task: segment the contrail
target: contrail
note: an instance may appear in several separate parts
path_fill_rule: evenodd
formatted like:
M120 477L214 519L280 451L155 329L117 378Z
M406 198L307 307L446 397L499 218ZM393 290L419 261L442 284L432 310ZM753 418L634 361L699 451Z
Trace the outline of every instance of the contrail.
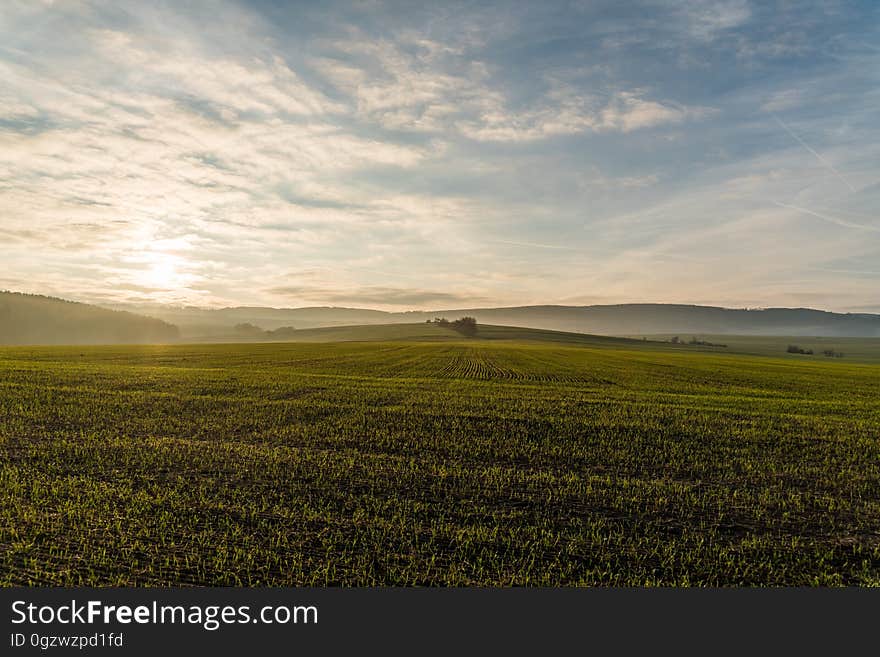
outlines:
M773 202L778 206L808 214L824 220L839 226L876 232L880 232L880 227L866 225L849 222L804 208L779 202Z
M794 139L799 143L829 169L853 192L857 191L853 185L826 159L811 147L788 127L781 119L774 115L774 118L781 127Z

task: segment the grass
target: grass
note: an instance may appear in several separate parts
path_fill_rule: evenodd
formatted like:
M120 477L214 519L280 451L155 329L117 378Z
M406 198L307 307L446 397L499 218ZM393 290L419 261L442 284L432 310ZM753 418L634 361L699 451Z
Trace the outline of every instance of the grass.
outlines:
M199 339L195 342L265 342L270 341L293 342L406 341L433 342L445 342L462 340L463 336L448 327L431 323L405 324L388 324L326 327L288 331L276 340L271 336L259 335L248 338L231 336ZM531 342L551 342L555 344L603 345L642 343L641 336L637 339L594 335L518 327L481 325L478 336L479 340L511 340Z
M763 336L717 335L683 333L678 336L686 342L695 337L700 340L727 345L726 350L735 353L778 357L802 361L806 360L821 362L837 361L843 362L880 364L880 338L792 336ZM812 350L814 354L788 354L786 350L789 345L796 345L804 349ZM650 341L667 341L672 338L672 334L647 336ZM823 355L824 350L831 350L844 355L839 359ZM684 345L681 349L693 349L691 345Z
M725 353L605 338L482 327L480 340L462 340L434 326L412 327L387 342L371 331L352 342L122 347L19 347L0 351L0 585L713 585L880 585L880 368L843 359L807 360Z

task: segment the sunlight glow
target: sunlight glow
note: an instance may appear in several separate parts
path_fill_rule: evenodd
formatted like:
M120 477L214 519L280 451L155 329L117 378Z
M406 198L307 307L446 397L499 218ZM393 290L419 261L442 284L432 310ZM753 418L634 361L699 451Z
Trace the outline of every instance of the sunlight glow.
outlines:
M146 269L140 273L138 283L141 285L166 291L179 290L187 285L189 277L181 271L185 263L184 259L172 254L157 252L146 253Z

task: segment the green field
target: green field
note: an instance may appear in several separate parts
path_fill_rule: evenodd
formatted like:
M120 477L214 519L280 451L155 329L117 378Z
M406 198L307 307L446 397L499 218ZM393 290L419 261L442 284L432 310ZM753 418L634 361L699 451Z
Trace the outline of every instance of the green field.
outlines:
M694 338L716 344L726 344L725 351L750 355L762 355L801 361L867 363L880 363L880 338L789 336L761 336L715 335L683 333L678 336L686 342ZM788 345L794 345L815 352L811 355L786 353ZM651 341L668 341L672 334L646 336ZM827 349L842 355L840 359L823 354ZM681 349L694 349L686 344Z
M837 359L778 358L596 337L481 326L480 339L463 339L447 329L427 325L390 329L328 329L336 342L128 347L0 347L0 585L880 585L880 366Z

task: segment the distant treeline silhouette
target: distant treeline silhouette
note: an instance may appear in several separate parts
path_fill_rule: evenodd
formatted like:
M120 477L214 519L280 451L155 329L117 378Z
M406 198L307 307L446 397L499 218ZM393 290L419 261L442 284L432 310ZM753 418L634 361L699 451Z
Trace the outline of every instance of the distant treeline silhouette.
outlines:
M296 328L292 326L285 326L272 330L265 330L258 326L248 323L237 324L234 328L235 334L240 337L244 337L257 338L264 337L268 339L278 340L293 337L296 333Z
M685 342L677 336L673 336L669 341L673 344L685 344L695 346L706 346L726 348L728 344L717 343L713 343L708 341L700 340L693 336L689 342Z

